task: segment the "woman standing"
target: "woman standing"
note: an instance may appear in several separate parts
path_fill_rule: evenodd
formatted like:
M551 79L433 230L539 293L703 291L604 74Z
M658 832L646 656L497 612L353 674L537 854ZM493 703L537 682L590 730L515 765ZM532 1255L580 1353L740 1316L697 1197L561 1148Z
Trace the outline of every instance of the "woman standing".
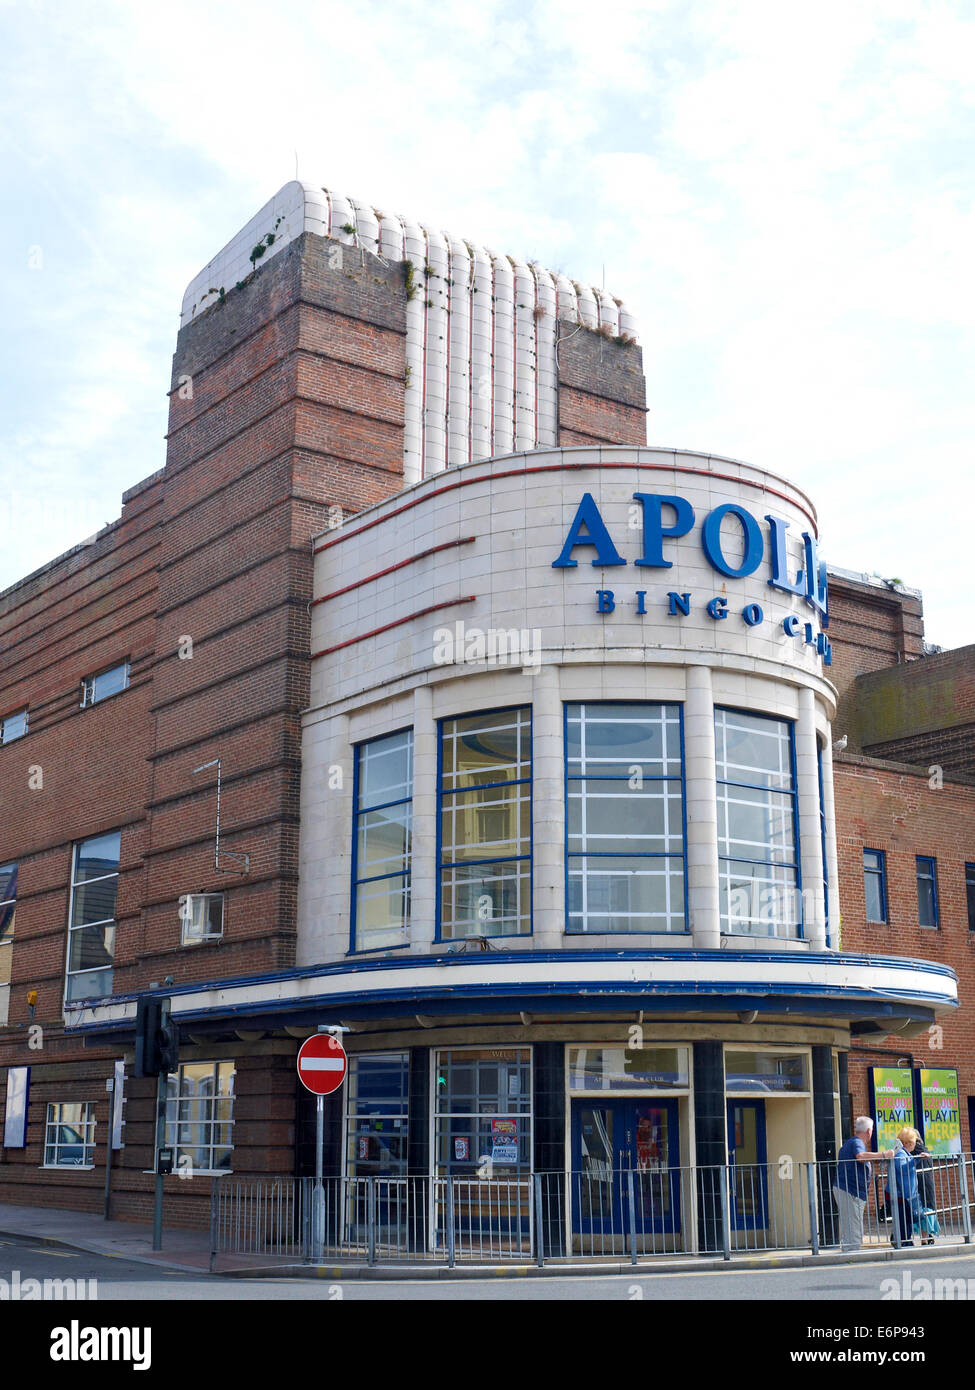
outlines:
M891 1242L895 1247L914 1246L913 1235L914 1220L920 1218L917 1176L912 1156L918 1138L917 1131L907 1125L899 1131L895 1143L894 1154L888 1165L887 1200L899 1225L899 1241L897 1223L891 1236ZM893 1201L896 1197L896 1209Z
M922 1215L926 1210L934 1212L936 1208L933 1159L916 1130L916 1140L912 1157L917 1179L919 1202ZM935 1245L935 1237L932 1231L926 1231L923 1219L920 1223L922 1245Z

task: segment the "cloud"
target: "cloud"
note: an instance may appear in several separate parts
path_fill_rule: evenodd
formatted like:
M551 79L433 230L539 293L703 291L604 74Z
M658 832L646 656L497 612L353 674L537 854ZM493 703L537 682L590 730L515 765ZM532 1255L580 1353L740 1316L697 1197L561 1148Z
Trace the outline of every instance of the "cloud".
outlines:
M930 636L945 643L972 641L959 495L970 485L972 435L972 140L975 19L957 4L825 0L814 13L769 0L746 3L610 0L596 12L580 0L537 0L529 6L486 0L479 6L376 0L350 6L172 1L164 11L117 2L6 7L1 129L7 130L10 215L0 273L11 318L10 406L0 447L0 505L29 452L39 484L115 516L120 490L162 465L169 364L184 285L299 166L300 175L599 283L626 298L641 322L651 405L649 438L747 458L790 476L817 500L827 553L847 568L887 568L925 592ZM0 558L0 585L52 556L69 530L18 533ZM43 245L44 272L27 270L27 248Z

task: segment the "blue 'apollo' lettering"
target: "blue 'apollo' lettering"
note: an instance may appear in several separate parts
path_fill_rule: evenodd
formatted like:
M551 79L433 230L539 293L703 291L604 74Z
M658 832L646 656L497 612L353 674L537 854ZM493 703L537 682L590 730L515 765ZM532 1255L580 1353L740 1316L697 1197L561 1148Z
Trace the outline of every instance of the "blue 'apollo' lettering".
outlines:
M700 544L710 567L726 578L744 578L756 572L766 557L766 545L760 524L746 508L736 503L724 503L713 509L701 523ZM828 596L826 564L819 559L816 538L806 532L802 533L804 564L791 578L786 551L786 535L790 522L770 514L764 518L769 528L768 558L770 569L769 587L801 597L822 616L823 627L828 626ZM685 497L639 492L632 495L642 510L642 555L633 562L638 568L671 568L674 562L664 557L664 543L675 543L692 531L696 520L693 506ZM579 564L572 553L580 547L595 552L589 557L594 567L619 567L627 563L616 548L592 495L587 492L581 499L558 558L551 563L553 568L574 568ZM721 534L724 519L731 518L741 527L744 554L736 565L725 557ZM687 613L682 601L676 607ZM672 600L671 613L676 611Z

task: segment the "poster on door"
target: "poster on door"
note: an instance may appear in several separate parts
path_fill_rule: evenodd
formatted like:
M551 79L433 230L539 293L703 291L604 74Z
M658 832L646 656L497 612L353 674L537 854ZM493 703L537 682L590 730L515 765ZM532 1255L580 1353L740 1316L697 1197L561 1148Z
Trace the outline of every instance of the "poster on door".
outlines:
M641 1172L658 1172L661 1168L661 1126L656 1120L659 1115L659 1111L647 1111L638 1114L636 1131L637 1169Z
M494 1118L492 1122L492 1144L491 1159L493 1164L508 1165L516 1165L518 1161L518 1143L517 1120Z
M910 1068L871 1068L873 1083L875 1118L875 1147L881 1151L894 1148L898 1131L905 1127L914 1125L913 1074Z
M944 1155L961 1153L962 1148L960 1112L957 1071L953 1069L920 1069L920 1081L925 1145L932 1154Z

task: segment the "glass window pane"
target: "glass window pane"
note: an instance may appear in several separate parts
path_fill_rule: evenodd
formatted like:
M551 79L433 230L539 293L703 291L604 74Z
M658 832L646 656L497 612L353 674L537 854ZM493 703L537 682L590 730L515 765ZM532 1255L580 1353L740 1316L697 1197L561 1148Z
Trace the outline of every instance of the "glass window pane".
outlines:
M531 834L530 813L530 789L526 784L476 789L472 792L443 796L441 816L442 858L446 861L457 859L488 859L523 855L529 852Z
M26 734L28 726L28 712L24 710L17 713L6 716L0 724L2 731L2 742L7 743Z
M361 745L358 749L359 795L358 810L370 807L410 798L412 794L412 758L413 738L411 729Z
M70 931L69 970L85 970L111 966L113 962L115 931L114 924L83 927Z
M403 943L410 916L410 881L408 876L400 875L359 884L356 891L356 944L358 949L367 949Z
M406 803L379 810L369 811L359 816L357 855L357 878L361 880L383 874L407 871L410 850L411 804Z
M115 917L118 876L107 878L81 884L75 889L72 926L80 926L95 922L105 922Z
M442 726L442 784L445 791L526 779L530 774L530 711L525 709L476 715L444 722Z
M719 878L722 932L758 936L795 937L800 919L800 903L795 869L785 866L766 865L720 860L719 865Z
M686 1088L689 1084L689 1053L687 1048L647 1048L631 1050L620 1047L585 1046L569 1048L569 1086L572 1091L590 1090L669 1089Z
M567 705L566 727L568 770L569 777L579 775L630 776L635 767L646 776L672 776L680 774L680 713L677 705L597 704Z
M763 789L747 788L719 783L717 789L719 835L718 840L719 855L737 858L796 863L794 803L793 796Z
M529 863L523 859L484 864L447 866L441 870L441 936L446 939L471 936L494 936L527 933L530 929L530 903L531 880Z
M66 1000L70 1002L88 998L101 998L111 994L113 973L111 968L100 970L94 970L81 974L68 975L66 995Z
M724 709L715 709L717 778L750 785L793 790L791 759L790 727L787 721L755 716Z
M936 908L935 885L929 861L926 861L919 865L918 876L918 897L919 925L924 926L936 926Z
M116 667L95 676L93 682L93 699L97 701L119 692L127 687L128 669L127 663Z
M120 855L120 832L116 831L87 840L78 846L75 873L75 882L104 876L118 870Z
M624 781L588 778L569 782L567 808L569 852L610 852L614 850L645 853L682 853L683 847L682 802L680 783L648 781L633 789Z
M726 1086L727 1091L768 1093L788 1091L807 1091L809 1087L808 1081L807 1058L801 1054L780 1054L751 1051L736 1052L728 1051L725 1056Z
M569 861L569 930L592 932L664 932L685 930L683 861L664 858L572 856Z
M17 871L18 867L16 863L0 865L0 905L16 898L17 886Z

